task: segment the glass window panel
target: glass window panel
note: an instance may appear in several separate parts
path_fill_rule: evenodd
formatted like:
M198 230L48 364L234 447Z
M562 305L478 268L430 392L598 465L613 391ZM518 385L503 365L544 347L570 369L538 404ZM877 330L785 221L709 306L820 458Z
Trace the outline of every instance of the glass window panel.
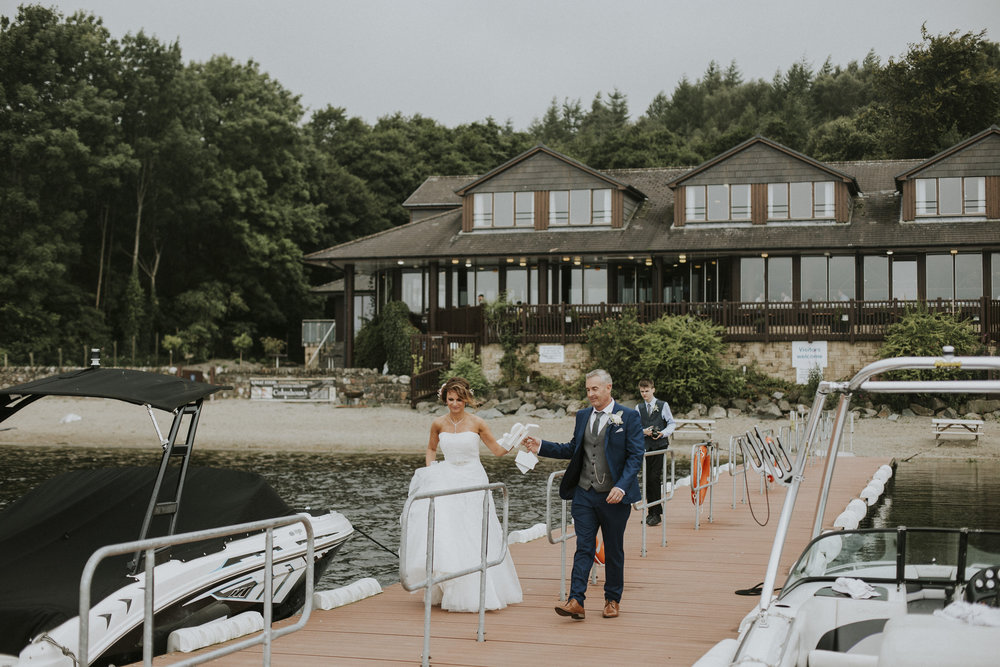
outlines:
M507 300L512 303L528 303L528 274L527 269L518 269L508 269L506 272L506 284Z
M687 186L685 189L685 219L688 221L704 221L706 213L705 186Z
M768 258L768 274L767 278L768 288L767 297L770 302L786 302L792 300L792 259L788 257Z
M827 267L827 256L802 256L800 264L800 294L803 301L811 300L818 301L824 301L828 299Z
M962 178L942 178L938 179L939 195L939 215L958 215L962 213Z
M937 215L937 183L936 179L916 179L915 187L916 191L916 215Z
M834 190L834 182L819 182L814 184L814 217L821 218L833 218L835 214Z
M855 298L855 261L853 256L835 256L829 258L828 270L829 282L829 294L831 300L841 300L845 301Z
M749 184L732 185L730 189L731 203L731 208L730 213L731 219L738 220L746 220L751 218L751 200L750 198L751 188Z
M514 224L514 192L495 192L493 195L493 227L512 227Z
M955 297L959 299L977 299L983 296L983 280L982 255L975 252L955 255Z
M729 187L726 185L708 185L707 190L708 205L707 216L707 220L726 220L730 219L729 212Z
M439 308L447 308L453 305L446 302L447 273L443 270L438 272L438 292L437 303Z
M790 183L789 190L790 196L789 217L793 219L807 219L813 217L812 187L812 183L799 183Z
M607 272L604 266L598 265L584 265L583 270L584 292L584 299L583 303L592 304L606 303L608 301L607 292Z
M590 224L591 220L591 190L571 190L569 194L570 199L569 224Z
M894 259L892 262L892 295L894 299L905 300L915 300L917 297L917 268L915 260L906 260Z
M492 193L476 193L474 196L474 210L473 221L474 227L488 227L492 226L493 202L492 197Z
M863 260L864 281L863 300L885 300L889 298L888 271L888 257L880 255L876 256L865 256Z
M925 291L927 300L942 299L952 299L954 294L953 257L949 254L935 254L926 256L926 284Z
M995 300L1000 298L1000 253L991 253L991 298Z
M569 218L569 191L550 191L549 222L550 225L563 225L568 224Z
M966 214L979 213L985 213L985 177L972 177L964 179L965 192L964 197L964 208Z
M499 295L499 272L497 267L477 267L475 273L475 287L474 292L478 301L478 295L483 295L485 301L493 301L497 299Z
M494 194L494 218L493 225L496 227L508 227L513 226L514 220L514 196L512 192L499 192Z
M409 271L402 274L402 300L408 307L411 312L416 313L423 313L423 287L422 272L417 272Z
M764 259L758 257L740 258L740 300L746 302L764 302Z
M580 304L584 303L583 296L584 292L583 281L583 268L581 266L568 269L563 273L563 278L568 274L569 278L568 301L565 303L576 304ZM566 288L563 284L563 291L566 292Z
M537 267L529 267L528 271L529 279L529 304L538 305L538 271Z
M768 184L768 218L773 219L783 219L788 218L788 185L784 183Z
M518 192L515 196L515 226L520 227L534 227L534 192Z
M593 191L593 223L611 224L611 189L600 189Z

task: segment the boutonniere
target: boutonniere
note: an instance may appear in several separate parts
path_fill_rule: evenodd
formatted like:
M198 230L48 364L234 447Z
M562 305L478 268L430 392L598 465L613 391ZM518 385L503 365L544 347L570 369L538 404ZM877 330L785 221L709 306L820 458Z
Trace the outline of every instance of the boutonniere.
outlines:
M622 416L624 411L619 411L614 413L609 416L609 422L615 425L620 425L623 423Z

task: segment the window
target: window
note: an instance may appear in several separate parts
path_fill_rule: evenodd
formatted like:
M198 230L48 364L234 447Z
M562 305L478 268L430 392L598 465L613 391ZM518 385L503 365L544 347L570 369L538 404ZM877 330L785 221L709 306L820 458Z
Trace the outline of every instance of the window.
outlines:
M473 223L474 227L491 227L493 224L493 197L492 193L476 193L474 196L474 202Z
M846 301L854 298L855 290L854 258L850 256L802 256L800 264L800 296L802 301Z
M985 214L985 177L974 177L962 178L955 177L949 178L915 179L915 211L917 216L932 216L981 215Z
M788 257L774 257L767 260L767 300L771 302L788 302L792 300L792 259Z
M833 181L825 182L810 182L776 183L768 184L768 219L796 219L833 218L835 213L834 194L835 190Z
M516 227L534 227L534 192L517 192L515 196L515 218L514 223Z
M885 300L889 298L888 270L888 257L879 255L863 257L864 285L863 300Z
M764 266L765 259L757 257L740 259L740 300L746 302L763 302L765 297Z
M926 256L926 286L925 291L927 300L942 299L950 300L957 299L979 299L983 294L982 255L974 253L962 254L935 254Z
M550 191L549 224L553 226L560 225L568 225L611 224L611 189L590 190L586 189L565 191Z
M685 219L688 221L704 221L706 218L706 195L704 186L686 186L685 207Z
M731 201L731 218L735 220L749 220L751 217L751 202L750 195L751 189L749 184L741 184L737 185L732 185L730 189Z
M750 219L750 186L746 184L733 185L722 184L703 186L685 186L685 220L690 221L707 221L744 220Z
M473 227L478 228L484 228L495 227L499 228L520 227L534 227L534 192L497 192L495 193L475 193L474 198Z

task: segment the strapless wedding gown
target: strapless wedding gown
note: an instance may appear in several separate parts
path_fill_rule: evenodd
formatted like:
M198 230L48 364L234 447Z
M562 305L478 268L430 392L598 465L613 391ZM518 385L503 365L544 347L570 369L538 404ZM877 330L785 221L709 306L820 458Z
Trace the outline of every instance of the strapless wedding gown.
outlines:
M469 493L444 496L435 499L435 533L434 564L435 574L460 571L479 564L481 557L483 490ZM489 480L479 458L481 440L476 432L444 433L439 436L439 446L445 461L416 469L410 484L409 495L486 484ZM408 579L414 582L422 581L426 576L427 517L429 501L425 499L411 504L407 527L407 550L405 567ZM431 590L432 602L449 611L478 612L481 574L477 572L436 584ZM507 604L522 602L522 591L509 551L500 565L486 569L486 609L503 609ZM502 550L502 527L497 517L492 494L489 494L488 511L487 553L490 560L495 560Z

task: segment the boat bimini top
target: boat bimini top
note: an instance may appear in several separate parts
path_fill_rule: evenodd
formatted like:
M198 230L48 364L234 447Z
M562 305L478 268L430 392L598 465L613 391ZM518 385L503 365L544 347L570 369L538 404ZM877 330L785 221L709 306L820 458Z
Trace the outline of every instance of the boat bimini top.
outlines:
M58 374L0 390L0 422L4 421L24 407L46 396L114 399L145 407L152 421L162 453L160 464L138 540L148 538L154 517L164 516L170 520L163 535L175 534L185 479L204 398L229 387L198 382L174 376L131 369L101 368L97 350L92 350L90 367ZM172 457L179 457L179 472L172 494L167 490L160 492ZM163 437L153 412L153 408L172 413L173 419L167 438ZM137 554L132 563L133 572L139 570L141 554ZM186 420L188 430L180 443L177 439Z

